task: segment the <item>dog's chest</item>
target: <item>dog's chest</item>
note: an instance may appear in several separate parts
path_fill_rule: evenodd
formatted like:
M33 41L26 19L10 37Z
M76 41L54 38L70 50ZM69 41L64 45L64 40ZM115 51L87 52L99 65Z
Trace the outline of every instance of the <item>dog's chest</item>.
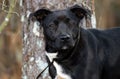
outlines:
M60 66L57 62L53 61L55 62L53 64L56 69L57 74L55 78L56 79L72 79L68 74L64 73L63 74L63 69L61 65ZM57 57L57 53L46 53L46 54L48 57L51 63L53 60L53 59Z

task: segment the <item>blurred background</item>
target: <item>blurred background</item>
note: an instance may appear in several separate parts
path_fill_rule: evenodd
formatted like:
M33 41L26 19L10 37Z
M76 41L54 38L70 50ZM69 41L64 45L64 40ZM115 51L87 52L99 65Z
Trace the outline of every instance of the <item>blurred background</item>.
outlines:
M14 11L9 14L12 14L8 17L10 18L9 21L5 20L6 16L7 17L10 5L10 4L12 0L5 0L0 0L0 79L21 79L21 73L22 55L22 25L20 21L20 13L19 0L13 0L14 1L15 1ZM118 26L120 26L120 0L95 0L95 9L97 24L97 28L104 29L110 28ZM6 26L1 29L1 26L2 28L4 22L6 22Z
M105 29L108 28L120 26L120 0L95 0L95 9L97 24L97 28Z
M0 33L1 31L0 36L0 79L21 79L21 72L22 56L22 39L21 34L22 34L20 18L20 14L19 1L17 0L0 0ZM13 6L11 10L10 15L8 15L9 11L9 9L11 5ZM5 18L8 18L9 18L9 21L7 21L7 19L6 20L5 22Z

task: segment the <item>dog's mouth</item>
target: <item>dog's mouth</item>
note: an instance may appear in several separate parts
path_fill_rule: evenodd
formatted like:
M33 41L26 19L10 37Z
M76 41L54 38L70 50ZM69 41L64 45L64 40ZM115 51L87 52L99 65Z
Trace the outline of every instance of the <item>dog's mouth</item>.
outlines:
M58 50L67 50L73 48L75 44L75 41L71 40L67 41L59 41L59 40L55 42L55 46L57 49Z
M68 45L67 47L66 45L62 47L62 50L64 50L68 49Z

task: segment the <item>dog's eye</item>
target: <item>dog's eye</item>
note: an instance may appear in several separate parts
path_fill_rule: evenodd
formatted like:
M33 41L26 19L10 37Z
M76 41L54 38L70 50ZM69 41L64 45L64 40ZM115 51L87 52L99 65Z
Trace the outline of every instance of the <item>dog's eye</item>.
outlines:
M49 28L56 28L56 25L52 23L52 24L49 25Z

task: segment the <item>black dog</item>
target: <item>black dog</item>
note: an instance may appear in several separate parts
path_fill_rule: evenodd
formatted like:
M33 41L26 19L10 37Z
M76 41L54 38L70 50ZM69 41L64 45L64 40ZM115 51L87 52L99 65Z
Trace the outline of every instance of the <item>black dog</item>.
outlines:
M43 27L46 44L46 51L49 53L46 53L48 61L48 63L52 62L54 59L54 61L53 65L49 67L49 71L52 78L53 79L120 79L120 28L115 28L107 30L103 30L90 29L86 30L82 28L79 24L84 17L90 15L90 11L80 6L77 6L77 5L70 8L64 10L52 11L44 9L41 9L31 14L32 18L34 16L41 24Z

